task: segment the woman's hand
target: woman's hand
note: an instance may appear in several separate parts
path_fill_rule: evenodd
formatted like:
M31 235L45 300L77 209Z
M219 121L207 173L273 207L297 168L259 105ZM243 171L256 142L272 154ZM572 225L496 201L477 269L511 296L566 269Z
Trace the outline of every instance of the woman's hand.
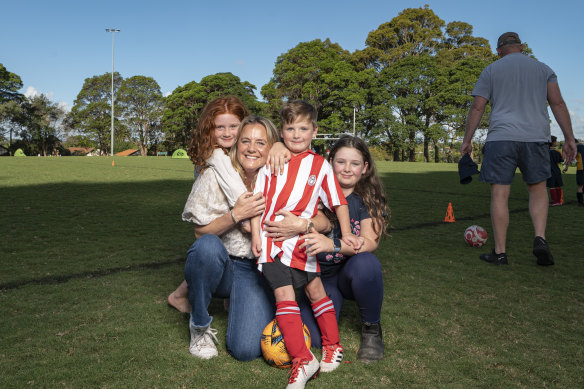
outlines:
M232 213L237 222L239 222L252 217L261 215L264 210L265 206L265 202L263 198L261 193L256 193L255 195L251 192L244 192L238 199L235 204L233 208Z
M284 216L284 219L277 221L272 221L266 220L264 223L264 230L267 234L266 235L273 238L273 241L283 241L292 237L306 232L306 230L308 223L307 219L301 218L291 213L290 211L282 209L275 214Z
M319 233L312 227L311 233L304 235L300 238L305 240L299 247L301 249L305 248L306 255L313 256L323 252L334 252L334 244L333 240Z
M266 165L270 167L271 174L283 174L285 165L291 158L291 154L284 144L280 142L275 142L272 146L269 152L268 157L266 161Z

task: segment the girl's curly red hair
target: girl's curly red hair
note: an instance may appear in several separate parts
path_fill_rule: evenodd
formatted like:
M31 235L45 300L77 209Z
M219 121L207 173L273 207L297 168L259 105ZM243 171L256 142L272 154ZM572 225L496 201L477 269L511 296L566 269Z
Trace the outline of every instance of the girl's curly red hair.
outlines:
M216 144L214 134L215 127L214 123L216 116L223 114L231 114L237 116L241 122L248 114L248 110L240 99L234 96L228 96L215 99L205 105L200 114L197 127L192 131L188 152L191 160L198 170L206 168L206 160L212 155L214 148L221 147Z

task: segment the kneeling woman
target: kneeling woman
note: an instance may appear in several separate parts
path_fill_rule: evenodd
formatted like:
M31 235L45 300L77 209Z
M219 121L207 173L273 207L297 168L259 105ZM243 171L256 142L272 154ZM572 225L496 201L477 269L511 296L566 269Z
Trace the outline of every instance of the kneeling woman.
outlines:
M227 198L219 183L214 169L204 168L195 182L186 204L183 219L195 223L195 242L188 251L185 269L185 279L188 285L188 299L192 309L190 321L191 342L189 351L195 356L206 359L217 356L217 349L214 343L216 331L210 327L213 318L207 313L211 297L230 298L226 343L228 351L238 360L251 360L261 355L260 346L261 330L273 319L274 309L269 297L271 293L256 267L256 261L251 250L251 237L240 222L262 213L264 206L263 198L254 199L251 192L257 171L264 165L270 148L278 139L277 130L269 120L257 117L247 117L241 123L237 139L229 154L234 169L238 171L249 192L241 195L231 210Z

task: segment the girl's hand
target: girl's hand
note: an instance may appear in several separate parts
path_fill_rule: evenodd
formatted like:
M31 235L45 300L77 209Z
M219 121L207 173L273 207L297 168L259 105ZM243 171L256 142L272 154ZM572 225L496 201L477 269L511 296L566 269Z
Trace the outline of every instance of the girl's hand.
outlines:
M358 252L362 252L360 251L365 248L364 246L365 242L365 238L360 236L358 238L361 244L360 249L359 248Z
M284 209L277 212L276 215L284 216L284 219L277 221L272 221L266 220L264 223L264 230L267 234L265 235L273 238L273 241L283 241L292 237L302 234L306 232L307 221L293 214L289 211Z
M305 240L299 247L301 249L305 249L306 254L310 256L314 256L319 253L326 252L334 252L334 244L333 240L319 233L313 228L311 233L304 235L300 238Z
M355 251L356 254L364 243L364 239L361 239L355 235L351 233L352 234L346 234L342 236L342 240L347 244L351 246L352 246Z
M280 174L280 175L284 173L284 167L287 162L291 159L291 154L284 144L280 142L275 142L272 146L269 152L268 157L266 161L266 165L270 167L271 174Z
M247 233L251 233L251 224L249 219L245 219L239 223L240 225L240 230Z
M260 256L261 254L262 249L261 246L261 237L260 239L259 235L253 234L252 239L252 251L253 253L256 258Z
M256 193L255 195L251 192L244 192L238 199L235 204L233 208L233 215L238 222L257 216L261 215L264 210L265 206L265 202L263 198L261 193Z

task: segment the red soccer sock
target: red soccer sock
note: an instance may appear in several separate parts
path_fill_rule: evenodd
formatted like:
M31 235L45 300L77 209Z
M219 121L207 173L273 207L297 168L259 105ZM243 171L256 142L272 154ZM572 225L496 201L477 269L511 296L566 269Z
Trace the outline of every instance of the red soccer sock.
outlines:
M303 327L298 304L294 301L283 301L276 303L276 318L278 326L283 336L287 351L293 359L299 358L302 360L312 360L312 354L307 347L304 338Z
M557 195L556 188L550 188L549 190L550 192L551 202L549 203L554 204L557 202Z
M322 346L340 343L340 339L336 317L336 312L332 301L327 296L311 305L315 317L321 333Z

